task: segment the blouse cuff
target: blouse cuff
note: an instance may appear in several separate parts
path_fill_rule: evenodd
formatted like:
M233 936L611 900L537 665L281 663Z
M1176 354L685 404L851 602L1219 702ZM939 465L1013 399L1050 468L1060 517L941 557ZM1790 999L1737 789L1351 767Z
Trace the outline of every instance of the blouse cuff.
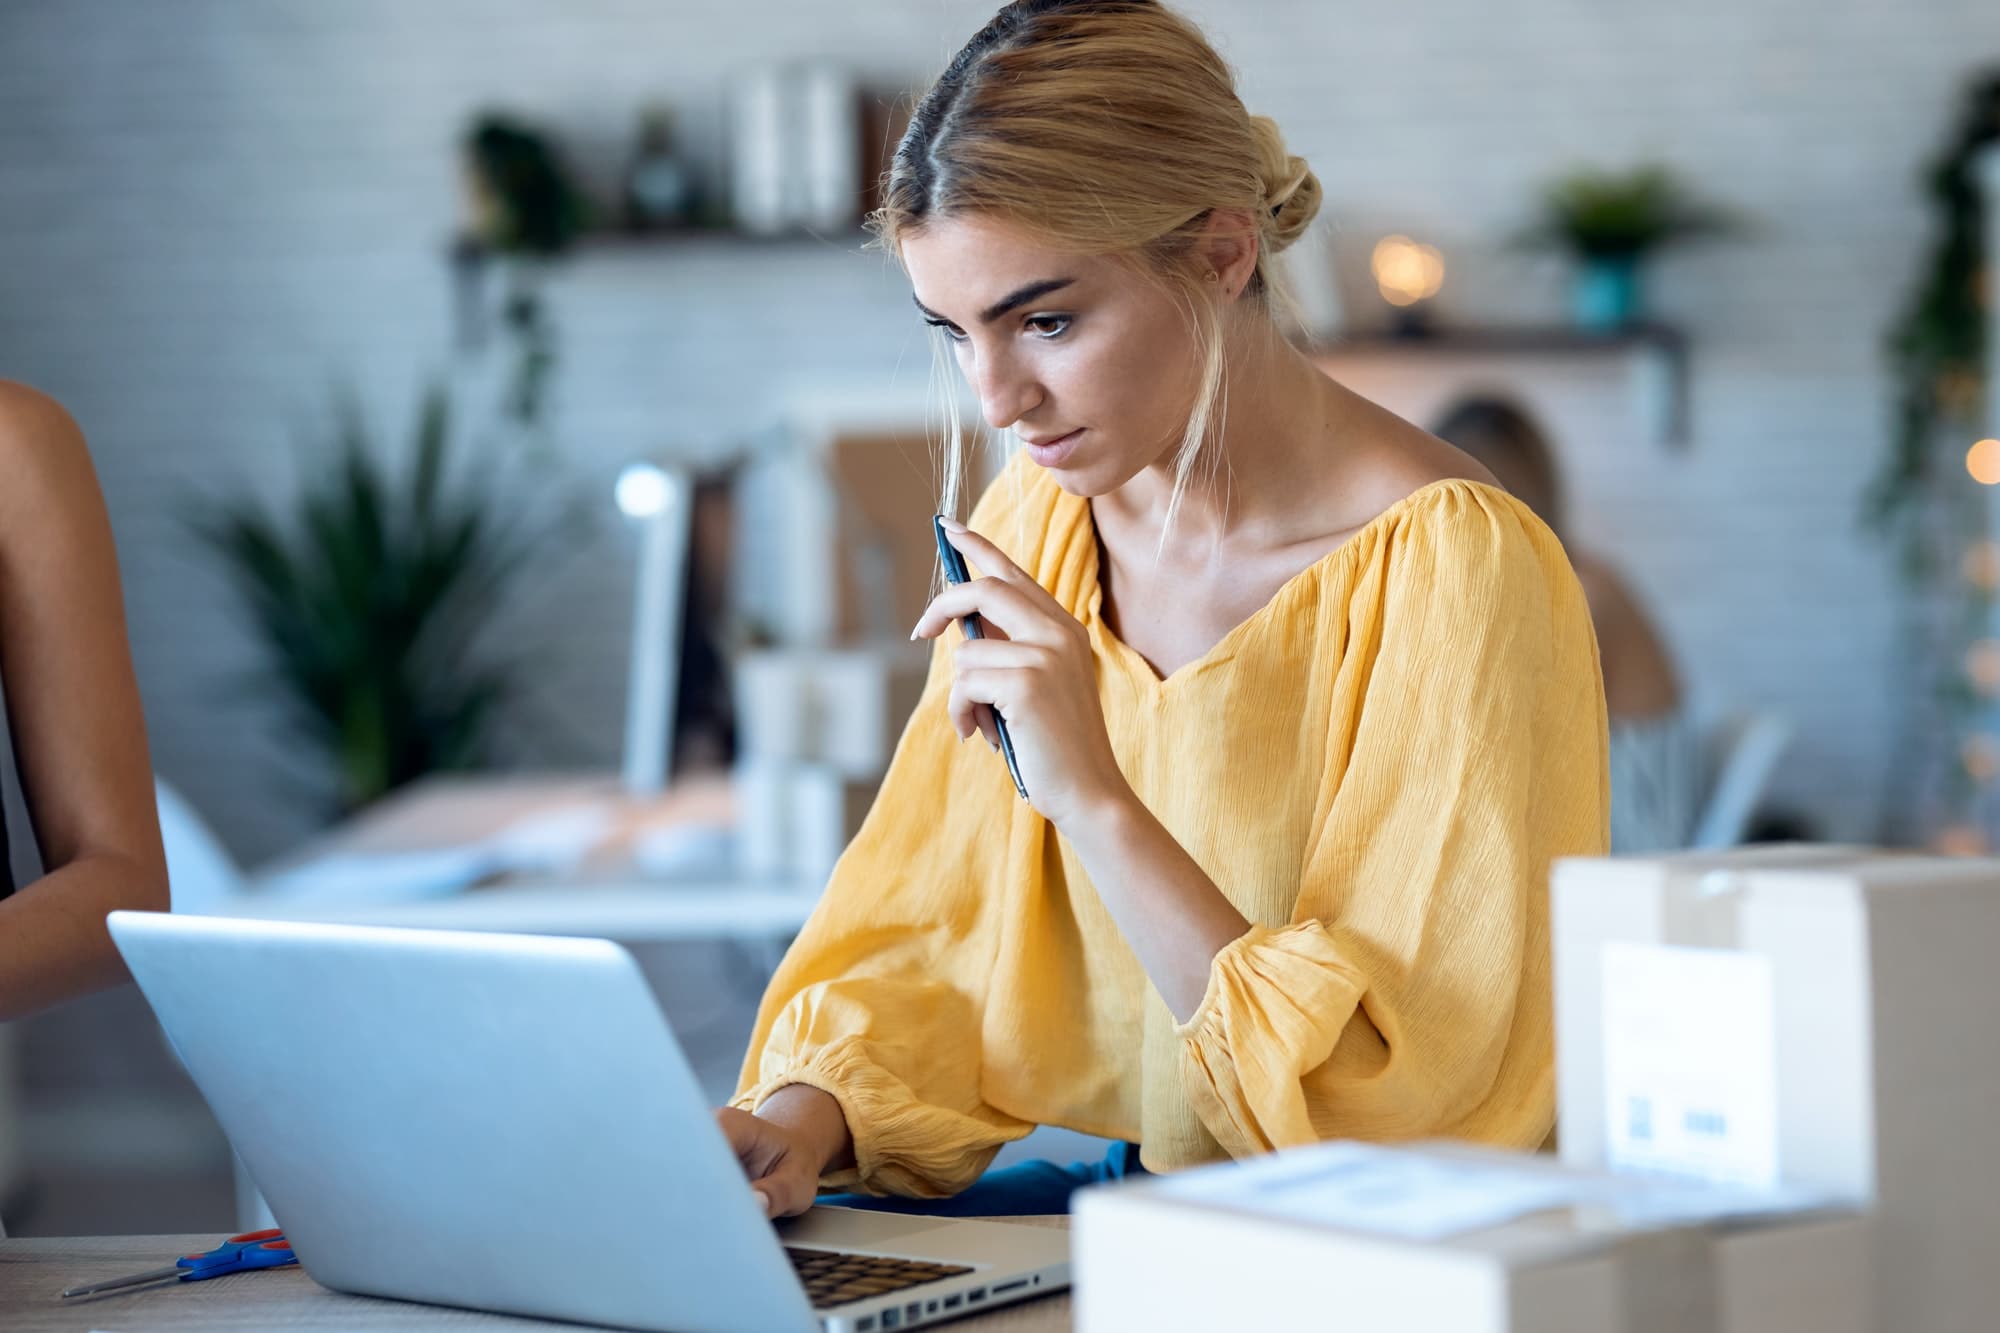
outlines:
M1321 923L1307 922L1277 928L1256 926L1218 951L1213 961L1202 1000L1186 1022L1177 1025L1183 1073L1192 1106L1220 1144L1237 1157L1313 1140L1300 1080L1332 1054L1365 989Z
M993 1131L982 1123L947 1110L923 1104L904 1083L865 1055L860 1040L846 1039L818 1050L805 1063L771 1074L736 1097L731 1105L752 1112L780 1088L794 1083L814 1087L834 1098L844 1115L853 1146L854 1167L821 1175L820 1189L923 1198L947 1197L970 1182L964 1178L969 1160L978 1162L971 1173L975 1178L985 1161L976 1155L978 1138Z

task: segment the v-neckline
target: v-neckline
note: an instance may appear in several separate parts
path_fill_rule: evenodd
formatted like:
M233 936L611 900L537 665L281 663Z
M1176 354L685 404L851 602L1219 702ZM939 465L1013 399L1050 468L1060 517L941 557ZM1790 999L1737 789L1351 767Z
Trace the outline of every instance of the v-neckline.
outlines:
M1470 479L1455 477L1429 482L1391 504L1322 555L1285 580L1268 599L1225 632L1206 651L1163 676L1145 656L1122 639L1106 622L1102 607L1103 599L1101 542L1089 498L1069 496L1082 510L1081 520L1088 535L1085 575L1087 631L1097 637L1104 652L1123 658L1144 683L1161 695L1177 686L1179 682L1234 657L1240 640L1247 637L1302 585L1338 560L1345 559L1361 540L1433 491L1448 487L1483 485Z

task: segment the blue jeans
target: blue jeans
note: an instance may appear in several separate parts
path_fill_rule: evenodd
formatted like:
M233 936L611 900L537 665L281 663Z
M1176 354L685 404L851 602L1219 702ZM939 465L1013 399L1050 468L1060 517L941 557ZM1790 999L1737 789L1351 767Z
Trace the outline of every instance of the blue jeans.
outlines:
M1068 1214L1071 1193L1086 1185L1148 1174L1140 1164L1137 1144L1115 1143L1102 1161L1071 1163L1067 1168L1045 1160L1026 1162L987 1172L960 1194L941 1199L919 1199L848 1194L821 1195L817 1204L897 1213L947 1217L987 1217Z

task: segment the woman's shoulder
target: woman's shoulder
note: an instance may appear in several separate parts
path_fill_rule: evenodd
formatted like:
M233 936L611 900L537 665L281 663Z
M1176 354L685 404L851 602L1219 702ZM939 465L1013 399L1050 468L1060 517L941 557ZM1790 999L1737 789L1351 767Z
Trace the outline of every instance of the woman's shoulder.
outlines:
M1347 447L1348 459L1331 482L1337 508L1332 527L1345 533L1354 547L1390 554L1428 547L1491 543L1496 532L1540 526L1526 506L1507 493L1492 473L1478 460L1373 403L1357 398Z
M1526 504L1506 491L1484 468L1468 459L1464 469L1420 463L1382 471L1373 478L1365 506L1376 512L1357 535L1367 539L1356 544L1376 547L1384 558L1423 553L1488 557L1505 552L1543 562L1562 559L1560 542Z
M0 379L0 439L11 439L41 432L58 432L79 433L74 420L58 401L46 393L20 382Z
M0 489L0 514L6 515L6 530L18 533L52 523L67 523L99 503L97 481L82 431L72 416L51 396L18 382L0 380L0 475L8 480Z
M1372 502L1381 510L1351 539L1352 568L1357 575L1373 569L1378 577L1355 577L1349 588L1357 596L1373 595L1385 603L1415 594L1432 603L1440 599L1493 612L1535 604L1581 610L1585 599L1559 539L1526 504L1509 493L1476 462L1454 467L1450 458L1421 457L1377 474Z
M58 477L73 471L87 456L82 433L74 418L53 397L22 383L0 379L0 466L16 481Z

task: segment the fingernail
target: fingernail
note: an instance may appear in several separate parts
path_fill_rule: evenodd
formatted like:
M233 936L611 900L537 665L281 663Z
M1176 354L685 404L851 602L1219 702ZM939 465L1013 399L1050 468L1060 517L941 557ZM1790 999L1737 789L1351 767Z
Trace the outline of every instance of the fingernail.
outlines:
M753 1196L760 1210L768 1217L770 1213L770 1201L767 1195L760 1190L753 1190Z
M968 530L965 525L954 519L949 517L941 517L942 524L949 531L962 533Z
M996 753L999 751L999 746L989 738L988 740L989 749Z

